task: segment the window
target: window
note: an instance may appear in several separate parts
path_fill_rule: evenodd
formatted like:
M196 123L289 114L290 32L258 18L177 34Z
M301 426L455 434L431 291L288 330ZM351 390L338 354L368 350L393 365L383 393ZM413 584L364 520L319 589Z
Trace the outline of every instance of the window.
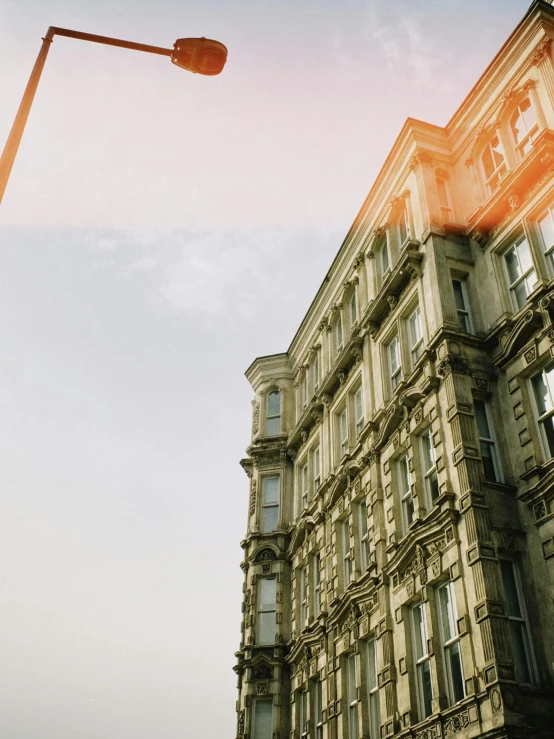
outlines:
M411 355L412 365L416 365L415 364L421 355L423 350L423 340L421 316L419 305L418 305L408 318L407 322Z
M516 150L521 158L531 149L532 142L538 134L538 125L536 117L529 98L526 98L520 102L510 119L510 127L516 146Z
M545 214L542 215L538 220L543 246L544 252L549 259L550 266L554 267L554 207L550 206Z
M458 618L453 583L450 582L439 588L439 614L440 628L444 659L447 690L451 705L465 698L465 694L460 645L460 638L458 628Z
M348 443L348 425L347 410L345 407L338 416L338 427L339 449L339 455L341 459L348 451L349 444Z
M301 407L304 408L306 407L308 398L308 377L307 372L304 372L301 378L300 383L300 399Z
M304 509L308 507L308 465L306 464L300 468L299 473L300 504L300 512Z
M313 357L311 368L311 376L312 388L314 391L318 388L319 380L319 351L316 351Z
M419 720L422 720L431 715L432 711L432 697L431 668L428 644L428 633L424 603L420 603L412 608L412 624L414 660L416 672L416 681L417 699Z
M262 520L261 523L261 529L262 533L274 532L277 527L279 515L280 477L269 477L263 480Z
M272 739L273 733L273 699L258 699L255 701L254 720L254 726L253 739Z
M317 554L312 557L313 578L314 598L313 596L314 608L314 615L317 616L321 612L322 596L321 566L321 556Z
M484 476L485 480L493 482L501 482L500 468L494 438L493 440L491 417L489 404L482 400L474 400L474 407L475 414L479 437L480 448L483 466Z
M403 532L406 533L414 517L414 505L411 490L411 475L407 455L397 461L397 471L398 485L400 496L402 512Z
M393 390L396 388L402 379L402 372L400 356L400 344L397 336L395 336L387 346L389 369L389 373L391 384Z
M380 725L380 710L378 686L378 673L377 658L376 639L371 639L366 642L367 676L368 702L369 722L369 739L379 739L380 735L379 727Z
M267 401L266 432L268 436L273 436L279 434L281 431L281 395L279 391L273 391L268 394Z
M335 324L335 349L338 353L343 347L343 329L342 314L339 309L337 320Z
M348 739L359 739L358 713L357 684L356 655L352 654L346 658L346 698L348 721Z
M308 567L306 566L301 569L300 576L300 628L302 629L306 625L308 616Z
M364 420L363 397L363 388L360 386L354 394L354 417L356 433L356 438L358 438L364 426L365 421Z
M315 695L314 718L316 730L316 739L323 739L323 698L322 681L317 681L315 687Z
M320 448L316 447L313 451L312 455L313 475L313 482L314 494L318 490L321 484L321 473L320 452Z
M533 289L533 285L536 281L536 276L527 239L523 236L518 242L507 251L504 257L508 278L509 287L516 310L522 308Z
M502 177L506 174L507 170L498 135L494 135L488 142L482 154L481 159L486 180L488 191L492 194L496 189Z
M430 429L421 436L423 471L425 482L425 489L428 507L432 507L434 503L439 496L439 488L436 464L436 456Z
M258 580L259 594L258 617L258 644L266 644L275 642L276 630L276 578L263 578Z
M357 320L357 314L356 293L355 289L350 296L349 304L350 322L350 326L352 327L356 324Z
M407 204L405 201L398 214L397 229L399 246L402 247L409 238L410 236L410 230L408 217L407 210Z
M344 587L345 589L350 582L352 573L352 564L350 548L350 533L348 520L339 521L340 531L341 545L343 564L343 573Z
M376 251L378 255L378 264L381 278L382 280L390 269L390 253L386 231L379 236L376 247Z
M436 183L438 192L441 218L441 223L445 223L452 222L452 212L447 184L445 180L441 178L436 178Z
M544 447L548 457L554 457L554 366L543 370L531 379L535 401L537 406L539 426Z
M301 690L299 697L299 732L301 737L307 737L309 733L308 710L308 690Z
M365 501L361 501L358 507L359 522L360 550L360 567L363 574L369 565L370 557L369 535L368 522L368 509Z
M508 617L515 663L515 670L517 681L524 683L536 683L536 674L533 657L527 617L518 568L514 561L501 559L500 563L505 597L506 611Z
M456 307L458 323L461 329L469 333L471 332L471 322L468 308L469 304L467 292L466 280L453 279L452 282Z

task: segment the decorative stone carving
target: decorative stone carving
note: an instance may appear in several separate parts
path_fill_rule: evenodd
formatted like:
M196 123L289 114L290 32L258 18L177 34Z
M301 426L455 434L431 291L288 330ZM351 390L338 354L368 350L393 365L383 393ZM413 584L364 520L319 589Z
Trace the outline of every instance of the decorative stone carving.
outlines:
M536 360L537 353L536 346L530 346L524 353L524 357L528 365L529 364Z
M487 378L481 377L474 377L474 383L476 388L483 391L488 391L488 382Z
M347 378L347 372L345 371L339 371L337 377L338 375L339 382L341 386L344 384Z
M392 295L388 295L386 299L390 309L392 310L396 307L398 303L398 299L396 296Z
M256 554L254 562L272 561L276 560L276 555L273 549L267 548L263 548Z
M431 154L427 151L422 149L416 149L409 162L409 169L413 171L420 165L426 165L431 166L433 163L433 158Z
M440 376L445 377L450 371L462 374L467 374L469 368L467 360L463 357L449 354L440 363L437 371Z
M256 686L256 694L259 695L266 695L268 691L268 683L258 683Z
M252 479L251 483L251 487L249 505L249 514L252 515L254 514L256 506L256 488L257 484L255 479Z
M469 710L467 708L462 711L447 718L444 723L444 735L445 737L458 732L470 725Z
M273 669L270 665L262 664L257 667L253 668L252 675L252 680L273 680Z
M245 711L243 710L239 712L238 721L238 737L243 737L244 735L245 717Z
M260 408L260 404L254 400L252 402L253 409L252 418L252 435L255 436L259 431Z
M439 739L442 735L440 722L436 723L431 725L416 733L415 735L415 739Z
M534 506L533 509L536 521L546 516L548 512L545 500L542 500Z
M547 37L541 41L533 53L530 58L530 63L534 66L538 66L548 59L551 42L551 38Z

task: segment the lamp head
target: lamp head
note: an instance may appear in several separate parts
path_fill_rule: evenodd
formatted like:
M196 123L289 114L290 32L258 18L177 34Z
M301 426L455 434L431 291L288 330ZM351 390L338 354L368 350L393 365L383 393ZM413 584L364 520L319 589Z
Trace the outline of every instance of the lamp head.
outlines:
M171 59L173 63L180 67L195 73L210 76L218 75L223 70L227 57L227 48L220 42L204 38L186 38L178 39L175 43Z

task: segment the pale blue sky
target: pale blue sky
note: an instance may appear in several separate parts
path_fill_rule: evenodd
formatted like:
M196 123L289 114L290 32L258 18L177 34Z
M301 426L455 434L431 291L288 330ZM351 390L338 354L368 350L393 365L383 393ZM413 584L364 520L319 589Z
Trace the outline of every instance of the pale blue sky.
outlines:
M218 739L235 737L235 676L231 669L238 646L242 579L240 542L245 530L248 485L239 462L249 441L251 391L242 374L255 356L285 350L407 115L444 124L528 7L520 0L445 0L409 1L161 0L0 0L0 144L4 141L45 30L51 24L166 46L182 35L211 35L229 46L229 64L220 78L206 79L177 70L165 59L58 38L53 45L0 215L0 418L0 654L0 736L10 739Z

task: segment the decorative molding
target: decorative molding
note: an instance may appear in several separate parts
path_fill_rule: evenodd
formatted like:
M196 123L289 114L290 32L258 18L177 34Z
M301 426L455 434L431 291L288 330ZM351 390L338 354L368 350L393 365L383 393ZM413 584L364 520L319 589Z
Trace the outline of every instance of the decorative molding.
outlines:
M459 374L467 374L469 370L468 362L463 356L448 354L440 363L437 370L438 374L442 377L447 376L451 371Z

